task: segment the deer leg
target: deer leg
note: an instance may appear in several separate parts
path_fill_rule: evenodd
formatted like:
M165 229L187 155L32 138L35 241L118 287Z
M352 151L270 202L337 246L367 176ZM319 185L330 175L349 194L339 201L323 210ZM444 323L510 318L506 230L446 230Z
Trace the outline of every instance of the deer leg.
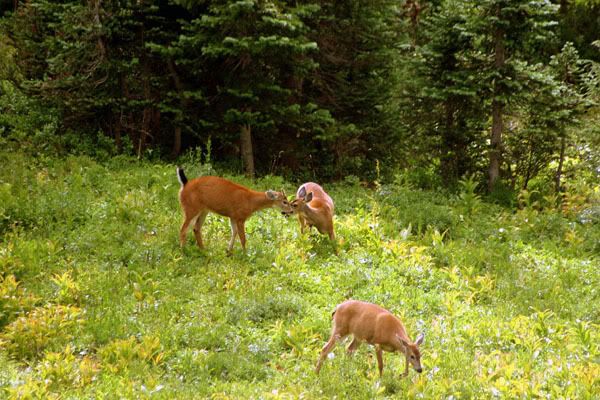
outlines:
M231 231L231 236L227 252L228 255L231 255L237 233L237 226L233 219L230 219Z
M208 213L208 211L204 210L198 216L195 223L194 230L194 234L196 239L197 245L201 248L203 248L202 234L201 230L206 217Z
M383 373L383 359L382 354L383 352L381 348L382 347L376 346L376 353L378 365L378 368L380 377L382 377Z
M331 241L335 242L335 235L334 231L333 226L329 226L327 230L328 235Z
M243 221L239 221L237 223L236 222L237 232L239 236L242 248L245 254L246 249L245 246L246 242L245 231L245 222Z
M401 378L408 376L409 372L409 363L408 356L409 355L405 354L405 369L403 373L401 374Z
M306 222L304 218L300 215L298 215L298 218L300 225L301 234L304 234L304 231L306 226Z
M316 375L317 373L318 375L322 365L322 364L329 353L332 351L336 344L341 338L342 337L338 334L332 334L332 335L321 351L319 359L315 368Z
M195 220L196 216L190 217L186 215L185 215L184 219L185 218L180 230L179 238L180 242L180 246L184 248L187 236L187 232L189 228L189 225Z
M347 348L346 350L348 355L352 355L360 345L362 343L355 337Z

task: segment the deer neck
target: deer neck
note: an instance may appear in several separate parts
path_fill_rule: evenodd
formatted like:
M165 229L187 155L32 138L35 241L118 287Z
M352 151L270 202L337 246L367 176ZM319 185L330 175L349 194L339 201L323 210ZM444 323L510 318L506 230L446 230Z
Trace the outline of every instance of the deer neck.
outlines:
M316 210L312 208L311 208L309 204L304 204L302 208L302 212L310 219L312 219L316 218L318 214Z
M271 207L275 204L275 200L270 200L267 196L265 192L259 192L253 191L251 198L252 209L256 211Z
M411 342L408 338L404 332L401 333L403 334L396 334L396 339L395 344L397 348L398 351L406 355L410 352L410 351L409 347L404 344L401 339L401 338L405 340L407 343L411 343Z

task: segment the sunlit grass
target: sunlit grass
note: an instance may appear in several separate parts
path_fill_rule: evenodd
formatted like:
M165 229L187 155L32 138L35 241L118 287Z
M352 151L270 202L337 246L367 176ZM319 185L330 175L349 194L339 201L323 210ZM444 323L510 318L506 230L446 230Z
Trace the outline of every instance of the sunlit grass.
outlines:
M335 224L339 255L327 238L314 231L302 237L296 218L285 219L274 209L255 214L247 223L248 251L244 256L237 243L232 257L226 257L229 222L211 213L204 227L207 249L196 249L191 234L185 248L180 250L177 237L182 218L177 200L178 183L173 165L130 162L122 157L101 165L85 157L33 160L19 154L0 154L0 398L99 398L117 395L124 398L320 398L513 398L517 397L592 398L599 396L600 303L598 262L599 224L583 222L555 210L524 209L514 213L483 202L467 183L460 197L420 191L401 185L383 185L377 192L349 184L324 185L336 202ZM423 358L424 372L399 380L404 356L386 353L384 378L379 380L373 349L365 345L351 358L340 344L317 377L313 370L319 351L328 338L334 306L349 297L379 303L403 319L411 337L424 330ZM251 182L237 176L233 179L261 190L285 188L290 194L297 188L275 176ZM189 177L207 170L204 166L185 165Z

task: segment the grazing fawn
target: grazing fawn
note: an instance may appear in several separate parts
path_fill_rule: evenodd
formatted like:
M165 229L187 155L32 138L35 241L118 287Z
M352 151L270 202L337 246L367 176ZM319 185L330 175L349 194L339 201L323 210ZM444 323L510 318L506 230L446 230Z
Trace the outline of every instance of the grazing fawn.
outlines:
M354 338L346 350L351 355L363 341L375 346L380 377L383 372L383 362L382 351L403 353L406 359L405 368L402 378L408 375L409 362L418 373L422 372L419 348L423 341L424 335L420 334L414 343L410 340L401 321L387 310L375 304L360 301L350 300L338 305L333 314L333 326L331 336L322 350L315 370L318 374L325 359L335 346L338 341L351 334Z
M202 232L202 226L209 211L229 218L231 226L231 237L227 252L231 255L236 237L238 234L244 253L246 240L245 235L245 221L255 212L262 209L273 207L279 207L283 213L288 213L292 210L284 193L272 191L261 192L252 190L223 178L212 176L205 176L193 179L189 181L185 175L183 169L178 167L177 172L181 188L179 192L179 200L184 216L184 221L180 231L180 243L182 247L185 245L187 232L190 225L193 224L196 241L199 247L203 249Z
M332 241L335 241L335 236L333 224L334 204L332 199L323 189L320 185L312 182L308 182L300 186L296 194L296 199L292 201L291 205L292 213L297 213L301 228L301 232L304 233L305 228L315 226L321 234L327 234Z

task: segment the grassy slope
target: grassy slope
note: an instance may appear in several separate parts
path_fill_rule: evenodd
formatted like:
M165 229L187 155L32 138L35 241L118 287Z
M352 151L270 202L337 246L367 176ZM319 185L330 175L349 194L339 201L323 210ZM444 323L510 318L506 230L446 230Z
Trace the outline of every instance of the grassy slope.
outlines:
M377 192L347 185L327 187L337 204L336 231L341 241L339 256L333 254L329 242L315 233L301 237L295 219L284 220L274 209L261 212L247 222L249 254L225 257L230 224L211 214L204 229L208 249L200 252L190 241L182 252L176 238L181 221L174 165L145 165L118 158L102 165L86 158L34 161L20 154L0 154L0 396L77 397L174 398L367 398L515 397L590 398L600 396L599 381L599 224L582 224L553 213L527 209L513 215L468 196L454 200L435 193L415 191L402 186L384 186ZM330 314L336 304L348 298L377 302L402 317L411 335L425 331L422 376L412 371L406 380L397 379L404 365L403 356L384 354L385 376L379 381L373 351L365 345L350 359L339 346L318 377L311 371L330 330ZM274 177L255 182L254 188L295 189ZM191 177L203 172L189 165L185 171Z

